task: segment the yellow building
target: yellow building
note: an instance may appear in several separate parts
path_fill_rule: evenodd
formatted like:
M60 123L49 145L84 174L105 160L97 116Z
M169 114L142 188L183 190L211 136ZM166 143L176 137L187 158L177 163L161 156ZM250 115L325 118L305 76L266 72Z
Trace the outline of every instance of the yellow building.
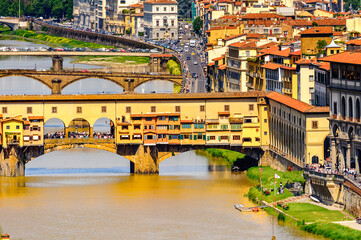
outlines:
M218 41L222 41L226 36L233 36L241 34L243 31L243 25L238 26L220 27L214 27L206 31L207 35L207 45L211 45L213 46L218 45Z
M8 145L17 145L21 147L24 145L23 138L23 125L24 121L22 120L21 116L17 116L19 117L16 117L5 119L1 121L2 126L3 146L3 147L7 149Z
M330 19L334 18L334 14L336 13L325 11L327 10L317 9L313 12L313 14L316 18L317 17L332 18Z
M329 107L316 107L308 104L285 96L275 92L267 94L269 109L270 145L270 149L282 156L290 160L297 165L302 166L305 164L318 163L323 164L328 149L324 149L325 140L329 133L329 124L327 118L329 114Z
M318 41L322 40L326 41L327 44L330 44L332 40L333 34L333 28L331 27L314 27L300 32L301 38L301 52L303 56L317 55L320 52L318 51L323 49L317 49L318 43L317 45Z

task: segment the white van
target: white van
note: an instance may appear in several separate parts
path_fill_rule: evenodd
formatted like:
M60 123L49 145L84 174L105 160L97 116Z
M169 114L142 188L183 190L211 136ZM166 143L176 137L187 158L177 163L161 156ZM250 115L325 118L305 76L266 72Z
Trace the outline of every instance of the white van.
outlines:
M189 48L187 45L184 47L184 51L187 52L188 52Z
M190 45L191 47L195 47L196 43L196 41L194 40L190 40Z

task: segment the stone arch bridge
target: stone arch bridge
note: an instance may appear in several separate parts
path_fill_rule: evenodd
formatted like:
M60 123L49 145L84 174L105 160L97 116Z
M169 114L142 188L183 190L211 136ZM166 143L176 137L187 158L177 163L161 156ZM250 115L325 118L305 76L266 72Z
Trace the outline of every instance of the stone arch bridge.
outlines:
M183 78L182 75L161 74L161 73L155 75L139 73L115 73L93 72L80 72L76 71L74 72L62 71L58 72L54 71L20 70L0 70L0 78L4 77L13 76L21 76L31 78L36 80L42 83L48 87L52 90L52 94L61 94L61 91L67 86L77 81L89 78L95 78L104 79L112 82L123 88L127 92L133 92L135 88L147 82L157 80L168 81L173 83L177 85L182 85Z

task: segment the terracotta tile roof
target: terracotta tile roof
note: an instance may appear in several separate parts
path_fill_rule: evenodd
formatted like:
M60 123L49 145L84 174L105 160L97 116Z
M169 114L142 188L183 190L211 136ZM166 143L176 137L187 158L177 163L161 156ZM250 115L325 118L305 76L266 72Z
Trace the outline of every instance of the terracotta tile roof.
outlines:
M271 62L270 62L268 63L267 63L261 66L263 68L272 69L270 70L275 70L283 66L280 64L275 63Z
M137 3L132 5L131 5L128 7L135 8L144 8L143 4Z
M227 46L231 47L235 47L241 49L251 49L255 48L253 49L257 48L257 46L255 42L249 42L243 41L245 42L239 42L233 43Z
M293 71L297 69L294 67L286 66L282 65L281 68L286 70L290 70Z
M300 35L305 34L310 34L314 35L323 34L332 34L333 32L333 28L331 27L313 27L315 28L310 28L303 31L299 33Z
M246 39L257 38L262 38L264 35L256 33L249 33L246 35Z
M241 6L243 3L244 2L235 2L235 6Z
M344 52L337 54L329 56L324 57L319 59L321 61L332 62L336 62L350 64L354 64L361 65L361 50L357 50L353 51L350 51Z
M225 15L217 19L235 19L236 17L236 19L240 16L234 15Z
M292 26L312 26L312 22L307 20L302 19L299 19L295 20L290 20L284 21L284 25L285 24Z
M137 14L133 14L132 16L136 16L139 17L144 16L144 13L135 13Z
M213 61L218 61L224 59L224 55L220 56L222 57L218 57L211 60Z
M280 103L296 110L303 113L329 113L329 107L317 107L306 103L276 92L271 92L266 95L266 98L273 99L271 100L276 101Z
M308 65L312 63L317 64L317 60L316 58L308 59L302 58L304 59L301 59L295 62L296 64L303 65Z
M223 70L227 69L226 68L226 66L224 65L220 65L219 64L218 69Z
M325 71L330 71L330 62L320 62L319 64L319 68L322 69L327 70Z
M335 14L333 12L325 11L327 10L317 9L319 11L331 14Z
M343 32L335 31L333 32L333 36L343 36L344 35Z
M257 57L269 54L271 52L277 51L278 50L278 46L276 45L277 46L273 46L267 49L265 49L259 50L259 54L255 56Z
M285 17L284 16L272 13L249 13L242 16L241 15L241 19L245 20L252 19L271 19L276 18L281 19L285 19Z
M320 19L314 21L320 26L346 26L346 19L334 19L329 18L327 19Z
M182 120L179 122L184 123L193 123L193 120Z
M224 38L223 40L227 40L225 41L230 40L243 36L245 34L237 34L239 35L235 35L229 36Z
M278 49L269 53L269 54L279 56L286 57L290 56L291 50L290 48L286 48L286 49L279 51Z
M265 49L268 49L274 46L276 46L279 44L275 42L271 42L261 45L258 46L258 49L263 49L261 50Z
M361 39L353 39L355 40L351 40L345 43L348 45L355 45L360 46L361 44Z
M206 65L208 66L214 66L215 64L215 62L211 62Z
M29 120L44 120L44 116L29 116L29 118L28 116Z
M296 56L300 56L301 54L301 50L297 50L297 51L292 52L288 55Z

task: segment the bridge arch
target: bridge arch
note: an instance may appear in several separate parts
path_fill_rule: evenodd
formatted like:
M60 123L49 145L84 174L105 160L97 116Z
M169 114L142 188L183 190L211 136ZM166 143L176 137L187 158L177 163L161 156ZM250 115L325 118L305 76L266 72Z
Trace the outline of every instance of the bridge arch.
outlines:
M81 80L97 78L98 79L109 81L116 84L118 86L120 86L124 90L127 88L121 83L123 82L112 78L109 78L101 76L83 76L74 79L67 82L61 86L61 90L62 90L68 86L72 84Z
M15 23L10 23L5 21L1 21L0 19L0 24L2 24L8 26L12 32L13 31L17 29L16 25L17 26Z
M164 81L173 83L179 86L183 85L177 81L170 78L165 79L159 78L149 78L151 79L147 79L143 81L139 82L135 84L134 85L134 89L135 89L148 82L155 81Z
M106 138L113 139L115 136L115 125L113 121L109 118L105 117L101 117L94 122L93 127L93 138L97 138L101 139L102 138Z
M48 83L42 79L24 74L0 74L0 82L3 84L7 85L6 89L11 90L11 87L8 86L15 86L12 88L17 89L19 85L29 87L25 90L32 90L33 88L39 90L38 88L43 88L44 85L45 87L43 91L47 89L51 90L47 93L36 93L37 94L51 94L51 92L52 86ZM11 77L20 77L15 79ZM22 91L21 94L24 94L24 91ZM30 93L30 94L34 94L34 93Z

